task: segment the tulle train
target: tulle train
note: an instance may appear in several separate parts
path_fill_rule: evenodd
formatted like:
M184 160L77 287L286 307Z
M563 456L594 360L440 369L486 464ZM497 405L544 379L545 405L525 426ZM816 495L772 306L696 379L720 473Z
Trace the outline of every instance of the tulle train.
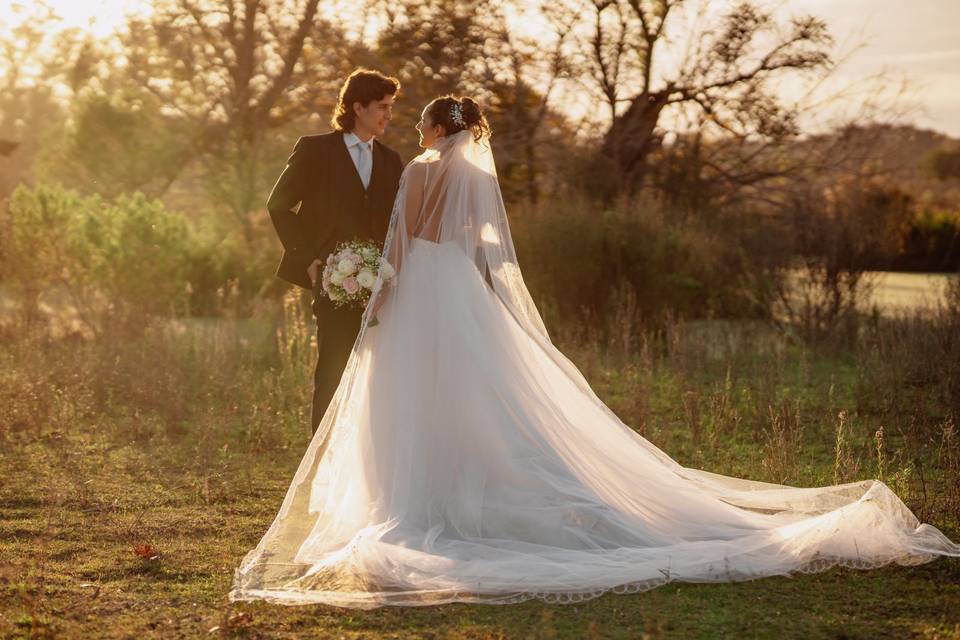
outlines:
M395 285L399 291L379 310L380 323L366 332L352 358L353 384L335 398L337 420L322 442L312 442L275 523L237 571L231 600L264 599L285 604L323 603L356 608L460 602L508 603L534 598L564 602L584 600L606 592L639 592L671 581L722 582L821 570L837 565L868 569L889 563L918 564L942 555L960 556L960 548L932 526L922 524L883 482L867 481L817 488L798 488L739 479L684 467L621 422L593 393L577 369L543 335L523 329L456 244L415 239Z

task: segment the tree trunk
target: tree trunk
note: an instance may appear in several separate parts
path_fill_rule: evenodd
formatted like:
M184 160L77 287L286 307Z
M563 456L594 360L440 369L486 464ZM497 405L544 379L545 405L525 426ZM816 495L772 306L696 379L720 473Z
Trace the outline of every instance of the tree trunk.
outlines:
M665 91L651 94L643 93L634 98L627 110L616 118L604 138L598 161L601 170L598 175L606 175L606 179L599 182L605 192L605 197L610 198L620 193L635 191L641 184L646 167L646 158L659 147L660 139L655 131L661 112L667 103L669 94Z
M540 196L537 181L537 161L535 145L532 134L525 140L525 151L527 170L527 195L530 202L536 204L540 201Z

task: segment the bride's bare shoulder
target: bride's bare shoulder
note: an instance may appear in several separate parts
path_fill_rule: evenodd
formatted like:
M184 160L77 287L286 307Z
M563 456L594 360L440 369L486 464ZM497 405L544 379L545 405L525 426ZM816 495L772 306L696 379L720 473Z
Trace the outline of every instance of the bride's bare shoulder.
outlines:
M423 162L419 157L410 161L406 166L404 170L404 177L408 180L424 180L427 172L427 163Z

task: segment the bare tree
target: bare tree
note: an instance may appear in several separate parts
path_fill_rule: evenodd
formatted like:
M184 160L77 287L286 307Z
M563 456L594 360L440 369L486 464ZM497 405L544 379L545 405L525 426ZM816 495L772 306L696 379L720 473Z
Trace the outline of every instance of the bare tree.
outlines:
M365 5L378 15L383 25L374 44L377 58L395 64L394 72L402 79L404 100L399 105L398 126L412 125L429 99L445 93L463 93L479 99L485 104L494 124L498 165L506 195L536 200L540 197L542 176L549 173L544 166L549 145L541 144L547 129L563 128L563 120L550 103L560 79L568 74L568 64L562 50L572 31L576 16L560 7L547 13L558 34L548 45L517 33L508 23L504 0L466 0L452 4L444 0L378 0Z
M544 13L556 35L551 43L516 34L509 27L502 13L493 31L493 41L499 44L499 55L484 57L484 75L486 84L499 88L496 104L500 119L507 127L505 134L497 137L512 163L521 168L524 197L533 203L540 201L542 188L541 177L547 172L544 166L546 151L558 145L543 144L551 132L556 139L558 132L569 133L569 126L553 107L551 103L560 83L572 74L572 66L564 55L565 46L572 35L577 16L560 4L544 8ZM560 158L552 157L551 161L556 164ZM554 131L545 133L546 128Z
M466 0L454 3L443 0L393 0L372 3L385 19L385 25L378 35L375 48L380 59L392 63L398 75L406 81L404 93L419 109L424 101L437 94L460 91L476 92L484 90L481 81L485 53L489 53L487 40L492 28L491 14L482 0Z
M584 17L580 27L579 47L567 54L584 60L588 81L609 111L609 125L603 138L598 160L599 174L616 178L607 188L616 192L635 187L643 176L648 156L662 144L660 124L666 108L698 110L715 130L765 137L783 137L797 133L796 113L780 101L773 90L773 82L787 72L810 70L828 66L830 59L826 49L832 41L822 20L809 16L793 18L787 26L779 25L770 14L748 1L739 2L710 27L685 35L690 47L684 52L675 51L677 45L668 38L669 24L685 0L572 0ZM658 64L670 46L681 62L673 71ZM700 15L705 15L706 3L701 4Z
M45 2L38 2L30 6L13 5L11 23L5 23L0 15L0 203L8 196L19 182L30 179L34 159L40 148L43 134L62 122L63 111L51 79L54 63L51 47L57 42L56 30L60 20Z
M268 173L262 165L265 133L312 112L335 97L337 82L352 64L354 45L348 42L339 27L317 16L320 0L158 0L151 17L131 20L123 41L130 75L157 98L170 112L188 118L197 133L195 151L201 157L213 151L217 157L207 165L213 178L209 185L245 226L248 214L262 198L265 185L261 182Z

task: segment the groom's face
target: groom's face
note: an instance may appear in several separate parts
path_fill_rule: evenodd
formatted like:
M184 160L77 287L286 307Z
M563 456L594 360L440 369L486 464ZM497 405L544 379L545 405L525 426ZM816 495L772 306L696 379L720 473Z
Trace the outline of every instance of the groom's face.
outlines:
M353 104L356 115L356 130L361 133L377 136L383 135L387 125L392 117L392 107L395 97L394 95L387 95L380 99L372 101L365 106L358 102Z

